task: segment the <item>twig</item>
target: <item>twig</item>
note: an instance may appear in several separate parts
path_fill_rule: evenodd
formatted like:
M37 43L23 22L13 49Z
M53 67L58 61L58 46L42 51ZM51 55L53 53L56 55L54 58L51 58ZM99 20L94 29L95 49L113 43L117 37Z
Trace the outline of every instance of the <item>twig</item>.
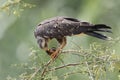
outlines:
M51 63L55 61L55 59L60 55L57 55L54 59L50 59L45 66L41 74L41 77L43 77L45 73L46 71L47 73L47 68ZM32 75L29 79L30 80L40 71L40 68L38 68Z
M16 1L12 2L14 1L10 2L8 2L4 4L4 5L0 7L0 9L5 9L5 8L15 4L17 4L21 2L18 0Z
M68 66L76 66L76 65L80 65L80 63L68 64L67 65L64 64L63 66L57 67L52 69L53 69L47 70L48 66L53 62L55 61L56 58L58 58L58 57L60 54L55 58L53 60L51 59L45 64L45 66L41 74L41 77L43 77L47 71L48 72L48 71L53 71L53 70L61 69L61 68L68 67ZM69 52L72 53L72 52L82 53L80 50L61 50L61 53L69 53ZM31 80L40 71L40 68L39 68L33 74L29 80ZM82 56L85 56L89 54L84 53L83 54L78 54ZM89 71L90 76L93 75L91 74L90 70ZM88 65L88 63L85 64ZM94 80L94 79L91 79L91 80ZM75 53L74 53L75 54ZM85 54L86 54L86 55ZM89 67L89 66L88 66ZM89 69L89 68L88 69Z
M43 77L45 73L46 71L47 73L47 69L50 64L56 60L61 53L60 53L57 55L56 56L54 59L50 59L46 65L45 66L45 67L42 72L41 77Z
M82 73L84 72L82 71L72 71L74 72L70 72L63 75L60 77L63 77L67 75L67 76L70 75L78 73ZM83 71L86 73L89 73L87 71Z
M87 53L80 50L63 50L60 52L64 54L67 53L68 54L69 53L80 56L84 56L83 57L89 54L85 54ZM78 55L78 53L79 53L79 54Z
M28 80L32 80L33 77L40 71L41 67L39 67L32 75Z
M90 79L93 80L94 80L94 77L92 73L89 68L88 62L85 62L86 66L87 66L88 72L90 76Z
M59 69L66 67L75 66L76 66L84 63L73 63L71 64L64 65L62 66L56 67L52 69L50 69L47 71L51 71Z
M51 59L50 59L45 66L45 67L42 72L41 77L43 77L46 71L48 66L50 65L53 60ZM32 80L33 77L39 72L41 68L38 68L32 75L28 80Z
M82 51L78 50L62 50L61 53L65 53L72 52L70 53L75 52L81 53L80 52Z
M42 72L41 77L43 77L47 69L47 68L53 61L54 60L50 59L45 66L45 67Z
M45 67L42 72L41 76L42 78L47 71L47 68L51 63L55 61L56 58L59 58L57 57L61 54L57 55L52 61L52 59L48 61L48 62L45 66ZM76 50L69 50L65 51L66 50L62 51L61 52L61 53L74 52L79 52L80 53L82 51L78 50L80 51ZM67 65L67 66L69 66L71 66L71 64ZM61 67L66 67L66 66L66 65L65 65Z

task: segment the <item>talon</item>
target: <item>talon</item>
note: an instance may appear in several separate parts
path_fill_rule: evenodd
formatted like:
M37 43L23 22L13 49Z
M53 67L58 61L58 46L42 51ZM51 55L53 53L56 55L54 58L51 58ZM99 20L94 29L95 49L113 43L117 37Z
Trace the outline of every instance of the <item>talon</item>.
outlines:
M59 53L55 52L50 55L52 59L54 59L59 55L57 54Z
M55 47L51 47L53 48L49 49L46 51L48 55L52 55L56 50L56 48Z
M56 50L55 48L55 51L50 55L52 59L53 59L57 58L60 50L58 49Z

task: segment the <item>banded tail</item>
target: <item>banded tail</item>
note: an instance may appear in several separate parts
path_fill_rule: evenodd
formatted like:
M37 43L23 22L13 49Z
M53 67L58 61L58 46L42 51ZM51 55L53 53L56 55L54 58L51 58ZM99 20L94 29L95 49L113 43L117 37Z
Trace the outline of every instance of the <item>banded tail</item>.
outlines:
M103 24L97 24L92 26L87 27L87 31L83 32L86 34L97 38L105 40L109 40L111 38L109 37L108 37L100 33L100 32L104 32L113 33L109 30L112 28L108 26Z

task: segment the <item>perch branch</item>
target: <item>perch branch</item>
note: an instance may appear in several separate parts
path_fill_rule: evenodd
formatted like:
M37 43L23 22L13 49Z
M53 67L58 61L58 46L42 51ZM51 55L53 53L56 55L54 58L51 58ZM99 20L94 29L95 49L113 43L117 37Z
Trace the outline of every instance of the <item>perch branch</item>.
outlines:
M64 65L62 66L56 67L52 69L47 70L49 71L52 71L60 69L65 67L76 66L84 63L73 63L71 64Z
M28 80L32 80L33 77L39 72L41 68L39 67L32 75Z

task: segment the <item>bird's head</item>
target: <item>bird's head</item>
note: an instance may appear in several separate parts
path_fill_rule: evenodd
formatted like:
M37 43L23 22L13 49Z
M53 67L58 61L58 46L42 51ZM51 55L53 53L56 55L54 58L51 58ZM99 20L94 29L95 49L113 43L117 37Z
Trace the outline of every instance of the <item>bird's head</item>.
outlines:
M37 41L38 44L41 49L45 49L46 47L47 42L46 42L45 38L38 36L36 37Z
M48 40L45 38L39 36L35 37L37 38L37 43L38 43L40 48L45 50L46 51L48 55L50 55L54 52L57 50L55 49L57 48L53 47L50 49L48 49L47 44Z

